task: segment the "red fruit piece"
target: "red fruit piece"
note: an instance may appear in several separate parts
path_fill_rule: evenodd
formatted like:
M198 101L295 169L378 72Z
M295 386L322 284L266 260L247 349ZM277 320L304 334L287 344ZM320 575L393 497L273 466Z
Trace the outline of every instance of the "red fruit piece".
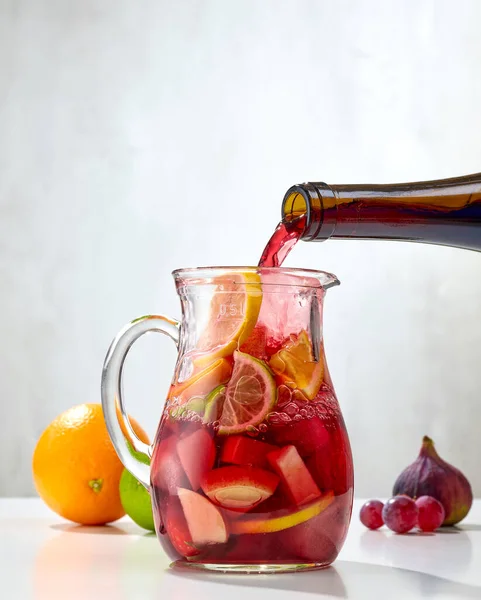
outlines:
M330 433L329 443L322 446L313 454L305 460L307 466L318 486L322 491L333 490L336 496L345 493L353 487L353 471L352 460L349 442L345 431L338 428Z
M321 496L320 491L299 454L295 446L290 445L275 451L268 454L267 458L272 468L280 477L286 492L293 502L298 506L311 501Z
M299 453L303 457L309 456L327 444L329 440L329 432L319 417L311 417L313 418L294 421L288 424L277 425L272 427L273 442L281 446L289 444L295 445Z
M268 468L267 454L277 449L276 446L250 438L239 435L232 435L227 438L223 446L220 457L221 461L225 463L229 463L239 465L247 465L262 468Z
M206 429L200 428L179 440L177 444L177 451L182 465L189 480L193 490L197 490L200 486L201 481L204 476L214 466L216 452L214 443Z
M421 530L427 532L432 532L441 526L445 518L445 513L443 505L436 499L430 496L420 496L415 502L418 509L418 525Z
M222 516L218 508L203 496L188 489L180 488L178 491L178 496L180 501L192 542L196 546L219 543L225 543L228 538L227 530Z
M412 529L417 524L418 514L418 509L414 501L410 498L406 496L395 496L386 503L383 508L382 515L384 522L388 528L397 533L406 533Z
M153 456L151 473L152 485L167 491L172 495L177 495L177 487L182 487L187 485L187 480L177 453L177 442L175 437L171 436L161 441L157 446Z
M377 500L368 500L362 507L360 511L360 519L363 525L373 530L380 528L384 523L382 516L382 510L384 505L381 501Z
M175 498L171 498L166 511L165 525L168 536L174 548L181 556L190 557L199 554L200 550L194 545L179 501Z
M241 351L262 360L266 360L266 361L282 347L282 340L276 339L273 334L269 330L266 325L258 322L247 340L243 342L239 349Z
M306 465L319 488L323 490L333 489L334 493L336 493L334 482L334 469L331 461L332 447L329 446L312 455L305 460Z
M267 329L265 326L258 323L254 328L247 340L244 341L239 348L241 352L249 354L261 360L267 360L268 356L266 347L267 337Z
M274 474L264 470L253 467L227 466L210 471L202 481L202 488L205 494L216 504L232 510L246 511L272 496L279 482L279 478Z

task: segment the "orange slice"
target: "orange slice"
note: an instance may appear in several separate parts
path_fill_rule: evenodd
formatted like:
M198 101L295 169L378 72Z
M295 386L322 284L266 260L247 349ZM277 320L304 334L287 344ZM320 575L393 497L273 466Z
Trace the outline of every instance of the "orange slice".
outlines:
M261 281L259 274L248 272L233 272L215 279L216 288L211 301L209 323L197 342L196 352L202 353L194 358L194 364L200 366L208 364L214 360L231 355L250 335L256 324L262 301Z
M322 383L324 374L324 366L322 360L315 363L310 342L307 331L303 330L296 336L292 336L290 341L270 359L269 364L281 382L292 388L296 388L302 391L306 397L310 400L314 399Z
M230 380L225 390L225 395L222 408L222 412L219 418L219 433L225 435L244 432L249 427L261 423L274 405L276 400L276 385L271 372L264 362L242 352L234 351L234 369Z
M180 383L173 384L170 390L169 397L172 398L176 397L180 406L194 397L203 397L210 393L215 388L221 384L225 384L229 379L232 372L231 364L226 359L220 358L201 371L197 372L188 379Z

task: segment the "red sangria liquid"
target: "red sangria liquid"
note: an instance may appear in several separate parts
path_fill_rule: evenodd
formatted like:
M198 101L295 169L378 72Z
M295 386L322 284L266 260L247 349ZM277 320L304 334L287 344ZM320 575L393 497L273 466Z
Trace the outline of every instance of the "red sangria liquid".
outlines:
M273 234L269 240L261 256L259 263L259 267L280 267L283 263L292 249L299 240L305 227L306 219L304 214L291 221L281 221L276 228Z
M157 436L151 467L152 493L157 533L169 557L194 567L252 572L317 568L330 564L338 554L346 536L351 515L353 488L352 460L348 437L326 364L321 332L323 289L318 280L311 278L312 286L298 286L295 276L290 283L267 266L280 264L298 237L295 229L283 226L278 227L264 254L258 271L218 278L210 306L210 320L188 355L194 367L188 378L172 384Z

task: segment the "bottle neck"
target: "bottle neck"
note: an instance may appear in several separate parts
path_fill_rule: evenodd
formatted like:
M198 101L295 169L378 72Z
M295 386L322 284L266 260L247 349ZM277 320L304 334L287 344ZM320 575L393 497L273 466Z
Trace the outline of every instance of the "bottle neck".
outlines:
M291 187L285 195L282 208L283 221L292 221L304 215L305 224L300 238L306 241L320 241L331 238L352 239L378 239L405 240L446 245L481 250L481 173L464 177L413 183L382 185L330 185L323 183L307 183Z

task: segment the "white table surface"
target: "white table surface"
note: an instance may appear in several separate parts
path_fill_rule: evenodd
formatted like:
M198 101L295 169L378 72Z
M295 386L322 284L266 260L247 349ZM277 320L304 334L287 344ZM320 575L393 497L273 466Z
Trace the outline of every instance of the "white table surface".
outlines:
M126 518L109 527L80 527L56 517L39 499L0 499L0 600L39 600L59 598L70 600L114 599L119 600L143 599L186 600L292 600L294 591L297 598L330 598L408 600L412 598L481 599L481 500L476 501L469 515L459 527L433 534L415 535L396 535L384 529L376 532L367 531L357 519L361 500L356 501L350 532L342 551L332 567L324 570L304 573L248 576L180 572L169 568L169 561L153 534L146 533Z

